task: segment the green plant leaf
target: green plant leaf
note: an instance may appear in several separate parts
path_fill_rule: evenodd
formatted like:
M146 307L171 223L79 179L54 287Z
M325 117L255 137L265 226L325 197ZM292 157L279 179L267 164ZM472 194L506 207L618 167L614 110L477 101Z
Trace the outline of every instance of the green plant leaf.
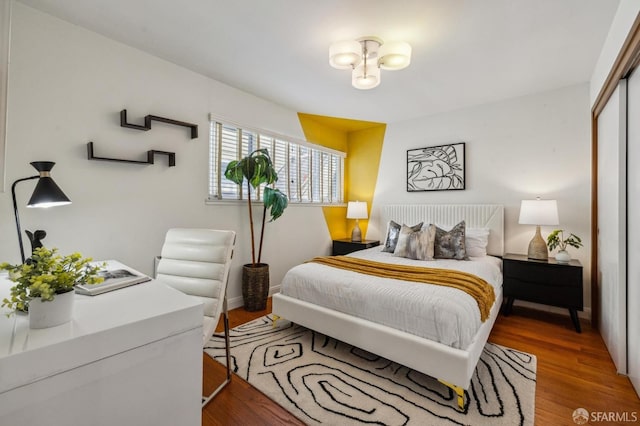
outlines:
M263 200L266 209L270 209L270 213L271 219L270 221L274 221L281 216L288 205L288 201L287 196L278 189L267 187L264 189Z
M274 168L270 157L266 149L259 149L238 161L236 160L230 162L225 171L225 177L235 183L241 185L245 178L254 189L258 188L261 184L271 184L277 180L277 174Z
M583 246L581 238L572 233L565 239L563 234L564 230L558 229L553 231L548 235L547 239L547 243L549 250L553 250L556 248L560 248L560 250L565 250L568 245L575 248L579 248Z
M238 185L242 184L244 177L243 171L239 161L235 160L229 163L225 171L225 177Z

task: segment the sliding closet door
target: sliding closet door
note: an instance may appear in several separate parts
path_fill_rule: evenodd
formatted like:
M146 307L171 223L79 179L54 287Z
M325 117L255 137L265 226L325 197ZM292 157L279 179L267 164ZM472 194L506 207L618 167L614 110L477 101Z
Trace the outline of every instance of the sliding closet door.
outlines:
M626 214L626 81L622 80L598 118L598 189L598 284L601 304L599 321L601 333L619 374L627 374L626 347L627 340L626 329Z
M628 266L627 275L627 293L628 361L628 375L636 391L640 396L640 69L636 69L628 79L627 112L628 133L627 138L627 249Z

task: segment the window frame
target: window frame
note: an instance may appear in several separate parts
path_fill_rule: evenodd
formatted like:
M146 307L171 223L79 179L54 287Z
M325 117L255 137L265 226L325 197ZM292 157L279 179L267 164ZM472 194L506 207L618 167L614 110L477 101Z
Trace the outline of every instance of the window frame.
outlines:
M257 147L252 149L264 148L261 140L267 140L269 154L277 167L286 167L285 184L280 184L281 175L275 186L287 195L290 205L331 206L344 206L344 173L346 153L296 138L226 120L213 114L209 114L209 159L207 203L232 203L246 201L246 182L241 186L224 179L225 159L227 164L231 159L223 154L225 144L218 142L225 137L224 129L235 134L235 159L239 160L248 154L251 143L255 143ZM252 202L262 202L262 186L253 192ZM224 182L237 188L232 191L227 190L225 195ZM322 164L325 159L329 159L327 167ZM321 176L316 179L317 171ZM227 137L227 145L230 145ZM252 138L252 142L246 141Z

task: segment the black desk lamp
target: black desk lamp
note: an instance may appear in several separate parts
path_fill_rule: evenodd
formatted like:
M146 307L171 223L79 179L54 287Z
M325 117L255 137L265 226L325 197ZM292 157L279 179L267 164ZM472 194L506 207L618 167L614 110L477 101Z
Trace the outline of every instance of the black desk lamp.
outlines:
M28 203L26 207L30 207L44 208L69 204L71 203L70 199L67 197L50 176L50 172L55 164L54 162L46 161L39 161L30 163L40 174L16 180L12 185L12 197L17 231L22 262L25 262L24 250L15 191L16 184L23 181L35 179L39 179Z

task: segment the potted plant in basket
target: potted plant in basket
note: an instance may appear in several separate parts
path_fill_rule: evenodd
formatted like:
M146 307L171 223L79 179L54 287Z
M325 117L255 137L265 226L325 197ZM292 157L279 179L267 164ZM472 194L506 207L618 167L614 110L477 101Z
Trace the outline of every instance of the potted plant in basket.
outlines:
M274 221L282 215L288 204L287 196L272 185L279 179L267 149L258 149L240 160L236 160L229 163L225 171L225 177L235 183L241 186L246 179L247 191L247 200L251 240L252 263L243 265L242 290L245 307L248 311L255 311L265 309L269 288L269 265L261 262L264 232L267 213L268 209L271 217L270 221ZM251 189L257 190L263 184L263 209L259 242L258 256L256 257L254 225L252 203Z
M10 298L3 298L1 306L20 311L29 311L30 328L43 328L58 325L70 320L72 311L74 295L74 285L79 284L96 284L102 282L103 278L97 275L102 265L91 265L92 258L82 258L82 254L76 253L65 256L57 255L57 249L48 249L44 247L34 248L32 256L25 264L11 265L5 262L0 264L0 270L5 270L9 272L8 278L16 284L11 288Z
M557 229L550 233L547 239L547 244L550 250L554 250L555 248L559 248L559 250L555 257L559 263L568 263L571 259L571 255L566 251L568 245L578 249L583 245L580 238L571 232L568 237L564 239L563 230L561 229Z

